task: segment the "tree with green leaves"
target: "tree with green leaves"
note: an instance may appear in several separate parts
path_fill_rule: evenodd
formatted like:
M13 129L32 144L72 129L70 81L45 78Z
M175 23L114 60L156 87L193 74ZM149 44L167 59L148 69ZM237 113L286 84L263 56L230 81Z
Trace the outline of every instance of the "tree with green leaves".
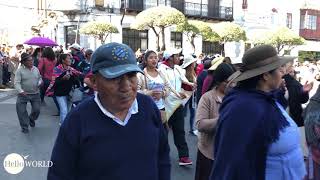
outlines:
M262 35L261 38L255 40L254 43L257 44L268 44L274 46L277 50L278 54L279 53L286 48L288 48L285 50L292 50L295 46L299 45L303 45L305 41L303 38L293 32L293 31L286 27L282 27L273 31L269 31Z
M239 25L235 23L229 22L219 22L221 23L214 24L212 28L214 32L216 32L219 36L218 42L219 42L222 47L222 54L224 57L224 46L226 42L238 42L242 40L244 41L247 39L245 30ZM209 38L209 40L213 42L217 42L217 38L216 37Z
M204 40L211 39L211 40L215 38L218 40L219 38L218 34L212 31L211 27L206 23L201 21L189 20L190 21L185 21L185 22L180 24L177 26L177 30L178 32L182 32L187 36L188 40L192 46L193 50L193 52L195 52L195 48L194 39L199 36L202 36Z
M85 24L84 25L80 30L80 33L83 34L95 37L96 39L100 40L101 44L104 44L106 39L110 33L117 33L119 32L117 28L113 25L109 23L105 22L92 21Z
M155 7L149 8L141 12L136 16L136 20L135 21L131 26L132 29L142 30L151 29L155 34L157 38L156 42L157 44L157 49L159 52L160 48L159 42L160 38L160 34L162 38L162 45L161 50L165 50L166 49L165 42L165 28L175 25L183 23L185 20L185 16L181 12L174 8L166 6L157 6L159 7Z

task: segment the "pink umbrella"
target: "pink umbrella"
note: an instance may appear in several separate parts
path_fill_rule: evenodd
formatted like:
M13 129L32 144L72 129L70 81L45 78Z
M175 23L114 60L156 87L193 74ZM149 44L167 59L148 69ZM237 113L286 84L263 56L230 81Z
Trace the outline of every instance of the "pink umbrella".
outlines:
M25 44L32 45L41 46L39 47L52 46L58 46L58 44L52 40L48 38L42 37L35 37L31 38L32 39L26 41L26 42L23 43Z

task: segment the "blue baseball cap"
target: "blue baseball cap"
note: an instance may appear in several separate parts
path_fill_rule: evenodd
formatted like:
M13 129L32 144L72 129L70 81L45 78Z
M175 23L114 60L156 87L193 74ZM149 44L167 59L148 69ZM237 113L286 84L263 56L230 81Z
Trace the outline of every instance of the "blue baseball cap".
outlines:
M106 78L109 79L115 78L127 73L132 72L138 72L143 73L143 71L138 67L135 55L132 49L128 46L127 45L113 42L114 43L109 43L101 46L97 49L96 49L92 55L91 60L91 64L92 72L95 73L99 72L102 75Z

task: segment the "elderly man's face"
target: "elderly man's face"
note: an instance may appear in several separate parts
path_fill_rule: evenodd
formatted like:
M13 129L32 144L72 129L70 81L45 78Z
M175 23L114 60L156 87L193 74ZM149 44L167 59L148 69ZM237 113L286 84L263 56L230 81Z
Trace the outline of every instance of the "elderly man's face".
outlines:
M23 64L28 68L32 68L33 66L33 61L32 57L30 57L26 60L25 60Z
M93 77L92 81L94 85L94 90L98 91L99 97L102 103L102 104L106 106L105 108L113 113L116 113L122 111L129 110L137 95L137 79L136 72L132 72L123 75L117 78L112 79L108 79L104 78L101 74L97 74Z

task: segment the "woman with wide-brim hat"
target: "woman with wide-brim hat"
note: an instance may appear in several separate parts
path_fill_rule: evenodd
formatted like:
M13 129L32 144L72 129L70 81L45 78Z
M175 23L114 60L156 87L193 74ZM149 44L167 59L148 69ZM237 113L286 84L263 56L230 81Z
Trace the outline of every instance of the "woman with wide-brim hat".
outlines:
M277 51L272 46L266 45L261 45L248 50L244 55L242 61L243 65L240 71L235 72L229 79L232 82L238 82L237 86L226 95L221 106L216 136L214 150L215 159L211 174L210 180L234 180L232 179L273 180L277 179L286 180L302 180L306 174L302 150L300 146L300 133L297 126L274 96L274 91L278 90L283 81L282 77L284 73L283 65L293 59L292 57L281 57L277 55Z
M187 116L187 112L189 108L190 115L189 118L189 126L190 124L189 134L193 135L197 135L197 131L195 129L194 124L195 114L196 102L195 95L197 80L197 76L195 70L196 63L197 59L190 55L188 55L184 57L184 61L181 67L183 69L183 73L184 75L187 79L189 83L193 83L193 86L185 83L182 83L182 88L190 94L190 98L188 95L188 100L184 107L184 111L185 119Z

